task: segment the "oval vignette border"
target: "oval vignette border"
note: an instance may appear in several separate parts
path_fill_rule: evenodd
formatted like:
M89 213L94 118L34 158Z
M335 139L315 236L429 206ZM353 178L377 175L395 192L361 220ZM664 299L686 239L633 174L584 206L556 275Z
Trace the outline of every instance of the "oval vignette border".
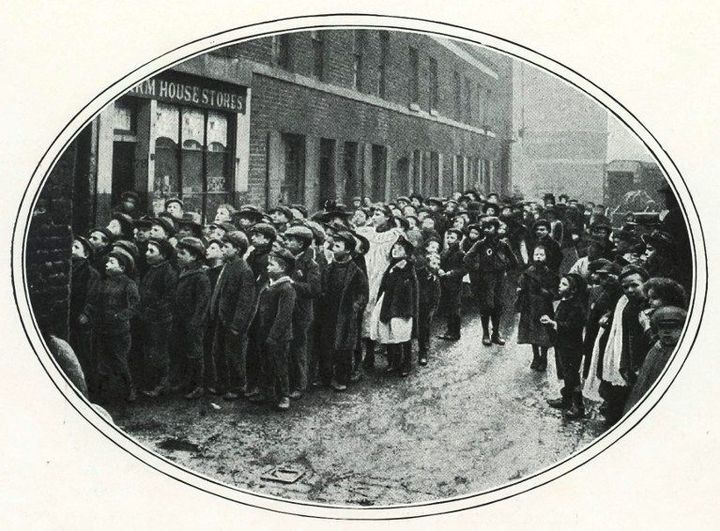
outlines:
M291 17L253 24L220 32L182 45L147 62L107 87L75 114L54 140L37 165L22 198L13 229L11 264L14 301L26 336L48 376L72 407L100 433L146 465L174 479L207 493L241 504L280 513L327 519L352 520L395 520L450 513L496 503L542 486L563 476L602 453L628 433L657 405L682 368L695 342L702 319L707 296L707 261L702 224L685 181L669 155L655 138L634 115L612 96L577 72L559 62L512 41L465 27L418 18L348 13ZM628 416L587 446L556 464L516 481L481 492L452 498L397 506L360 507L322 504L275 497L236 488L177 465L140 444L118 427L102 418L70 383L50 354L40 334L29 304L25 274L24 254L28 227L36 199L58 159L80 131L106 106L137 83L173 65L222 46L284 32L317 29L337 29L355 27L419 32L480 45L529 64L568 83L605 108L634 133L657 160L679 201L689 231L693 252L694 274L688 320L677 348L658 382Z

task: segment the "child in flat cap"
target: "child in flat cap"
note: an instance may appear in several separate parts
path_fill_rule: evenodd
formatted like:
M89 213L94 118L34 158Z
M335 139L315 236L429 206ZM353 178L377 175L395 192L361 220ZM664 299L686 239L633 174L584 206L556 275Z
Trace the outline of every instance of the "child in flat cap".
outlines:
M92 331L86 316L86 307L90 296L100 281L100 275L90 262L92 254L92 247L88 240L81 236L75 236L72 247L70 296L69 331L69 342L75 352L83 370L89 392L94 393L96 389L96 362L93 355L92 342Z
M247 392L247 355L249 330L253 319L256 299L255 275L243 257L248 247L248 239L242 231L234 231L226 234L223 240L223 265L212 293L209 312L210 320L214 325L213 356L217 369L217 391L223 395L226 400L234 400Z
M203 267L205 248L201 240L195 237L184 237L177 243L177 256L180 272L175 292L173 328L174 354L173 358L175 386L185 393L186 399L196 399L203 395L204 391L203 371L204 367L204 354L203 343L208 314L211 292L210 282Z
M626 413L634 407L654 385L662 374L670 359L681 336L684 325L687 318L687 312L682 308L675 306L663 306L655 311L651 318L651 325L658 339L650 349L641 367L634 385L626 402L624 412Z
M320 379L323 384L339 392L345 391L350 380L352 367L353 353L359 344L361 333L358 321L362 318L368 299L368 284L367 277L353 259L352 253L357 243L351 232L341 231L334 236L331 248L333 259L322 271L322 292L316 308L316 323L318 327L317 337L320 354L319 365Z
M147 269L140 282L139 290L141 302L140 307L140 317L143 333L142 349L144 385L143 392L146 396L155 397L166 391L169 386L169 359L168 346L171 330L174 296L177 283L177 273L170 261L174 251L170 243L166 240L148 239L145 254Z
M288 364L289 347L292 336L292 316L296 300L296 293L289 275L294 267L295 259L287 249L281 249L269 255L267 264L268 283L261 288L258 298L257 323L257 344L260 350L262 367L261 393L251 398L252 402L259 403L271 399L279 410L286 410L290 408Z
M93 292L88 303L86 317L92 324L96 334L98 381L98 395L104 395L111 376L119 376L125 385L127 401L134 402L137 397L135 386L129 369L128 360L131 344L130 320L137 314L140 300L137 285L127 274L132 272L134 262L132 257L128 252L121 249L115 249L109 254L105 268L106 277L98 284L98 289Z

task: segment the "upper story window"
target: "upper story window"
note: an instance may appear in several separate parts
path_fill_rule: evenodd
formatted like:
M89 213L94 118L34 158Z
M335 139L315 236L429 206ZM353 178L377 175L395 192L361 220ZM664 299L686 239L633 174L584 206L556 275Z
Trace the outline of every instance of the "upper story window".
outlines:
M429 58L429 95L428 110L430 111L437 110L439 106L438 71L437 60L434 58Z
M473 87L470 79L465 77L465 117L467 123L472 123L473 119L473 110L474 104L472 96L473 94Z
M323 32L319 31L312 31L311 33L313 60L313 68L312 70L313 76L320 80L324 80L324 55L325 51L324 49L325 45Z
M458 72L454 72L454 113L457 120L462 120L462 86L461 77Z
M489 107L491 95L491 90L482 88L483 87L478 86L478 121L480 126L483 127L489 126Z
M381 98L385 98L387 94L387 71L390 55L389 36L389 32L385 31L379 31L379 63L378 94Z
M283 34L281 35L276 35L272 37L272 60L273 64L282 68L290 69L291 65L290 54L290 34Z
M357 90L363 90L363 55L366 43L366 34L365 30L354 30L353 57L353 87Z
M413 47L409 47L409 97L410 103L417 103L419 100L419 63L418 50Z

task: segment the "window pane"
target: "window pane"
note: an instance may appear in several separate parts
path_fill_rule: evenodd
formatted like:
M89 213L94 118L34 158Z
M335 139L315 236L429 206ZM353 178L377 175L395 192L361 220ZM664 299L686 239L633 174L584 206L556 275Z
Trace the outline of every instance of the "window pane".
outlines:
M170 105L158 103L155 118L156 133L155 152L155 170L153 186L153 208L156 214L163 210L163 203L166 198L179 195L178 141L179 131L179 109Z

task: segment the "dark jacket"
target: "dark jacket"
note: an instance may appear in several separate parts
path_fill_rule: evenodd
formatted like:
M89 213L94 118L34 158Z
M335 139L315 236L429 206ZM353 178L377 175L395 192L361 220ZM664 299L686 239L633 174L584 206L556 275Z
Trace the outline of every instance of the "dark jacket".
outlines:
M297 297L293 314L293 321L294 325L308 325L312 322L314 314L313 300L320 296L322 289L320 271L319 266L313 258L313 252L309 249L307 249L298 256L293 270L291 276Z
M437 273L428 268L424 261L418 261L416 264L416 274L418 281L419 290L418 295L419 305L421 313L428 314L437 310L440 298L440 282Z
M168 323L172 321L173 315L173 302L177 280L177 274L169 261L165 260L157 264L149 266L139 285L139 292L141 301L140 318L147 323Z
M380 322L389 323L392 318L413 318L413 330L417 329L418 318L419 314L418 281L412 261L407 260L404 266L391 265L386 271L381 281L377 299L384 295L380 312Z
M138 312L140 301L138 289L135 282L124 274L113 274L105 277L98 285L98 289L91 294L88 306L88 316L94 327L98 332L108 335L130 334L130 321Z
M555 314L555 320L557 324L554 343L556 350L561 350L572 351L580 358L582 354L583 331L586 318L586 312L584 304L578 298L574 297L569 299L562 299L558 305Z
M271 245L260 247L254 247L247 257L247 263L250 267L253 273L256 284L258 288L268 283L269 279L267 271L268 260L271 249Z
M200 330L206 325L211 294L210 280L200 264L188 269L182 269L179 275L174 300L174 314L175 322L184 326Z
M448 274L440 278L443 290L450 289L460 289L462 285L462 278L466 273L464 265L464 255L458 243L441 252L441 257L440 268Z
M339 264L335 262L329 263L322 274L322 294L316 309L317 320L322 334L334 350L354 350L359 342L360 332L358 322L364 311L369 297L367 278L354 261L350 260L349 263ZM334 295L329 291L329 280L336 271L342 271L343 275L340 290L340 296L337 300L333 300Z
M236 256L227 261L223 267L211 297L210 317L212 321L219 321L223 326L232 328L241 333L246 333L254 316L256 294L255 277L247 263L242 257Z
M100 279L100 275L87 259L72 259L70 295L70 326L77 326L78 322L78 317L86 311L86 306L92 292L96 289Z
M508 244L496 237L484 237L473 245L464 257L463 262L467 270L481 272L504 272L517 266L517 259Z
M258 297L257 324L257 337L259 344L270 343L276 345L290 341L293 336L291 322L296 299L296 293L290 278L286 276L264 286L260 290Z

